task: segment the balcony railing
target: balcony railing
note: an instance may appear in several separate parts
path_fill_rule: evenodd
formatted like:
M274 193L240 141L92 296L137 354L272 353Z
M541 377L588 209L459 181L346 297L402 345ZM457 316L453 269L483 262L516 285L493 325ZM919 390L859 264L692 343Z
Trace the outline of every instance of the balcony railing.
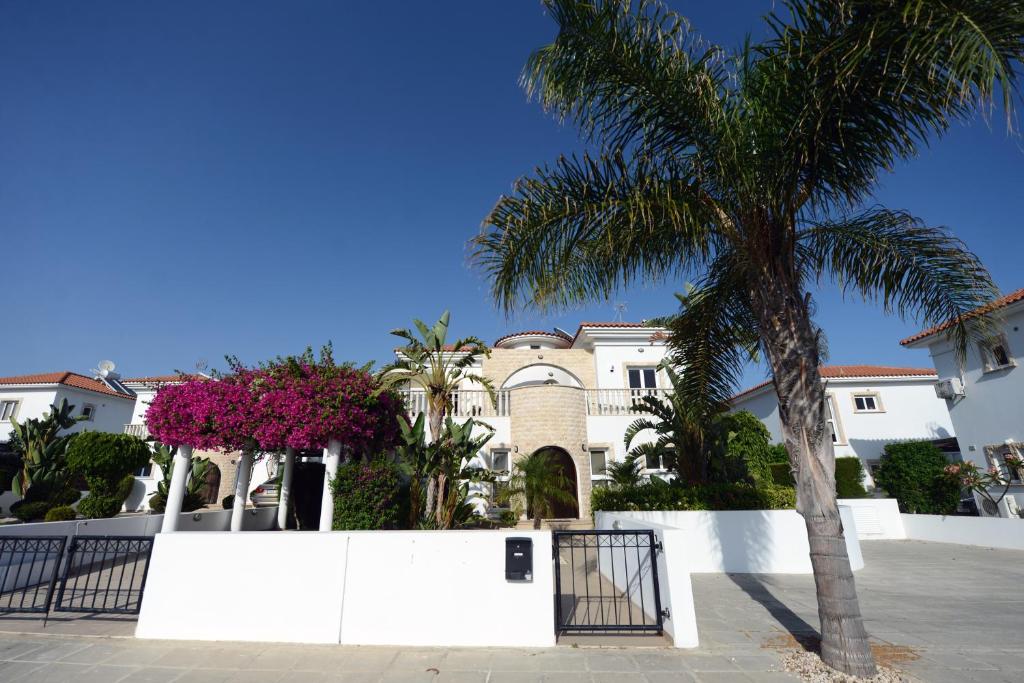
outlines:
M147 426L143 423L134 423L130 424L125 424L123 431L126 434L132 435L144 439L148 438L149 435Z
M508 417L510 413L510 391L506 390L496 392L496 403L492 402L487 392L482 390L462 390L454 393L452 410L449 414L453 417ZM405 401L407 410L411 418L415 419L419 414L427 411L427 404L426 393L421 390L407 390L400 392Z
M650 396L665 400L672 391L664 389L594 389L585 391L588 415L599 416L633 416L639 414L632 407L643 403L642 398L646 396Z

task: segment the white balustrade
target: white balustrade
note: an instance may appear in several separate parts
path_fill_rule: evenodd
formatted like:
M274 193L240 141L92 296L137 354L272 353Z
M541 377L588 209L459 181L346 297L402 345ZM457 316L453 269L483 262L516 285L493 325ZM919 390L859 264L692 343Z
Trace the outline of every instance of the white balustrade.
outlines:
M468 417L509 417L511 402L508 390L495 392L495 402L485 390L460 390L453 393L450 415L457 418ZM410 417L414 419L421 413L428 412L427 398L424 390L402 390L401 393Z
M598 416L628 416L637 415L639 411L635 410L635 406L643 405L643 397L653 397L663 400L667 400L671 390L659 389L592 389L586 390L587 410L589 415Z
M123 433L136 436L143 439L147 439L149 435L147 426L143 423L124 424Z

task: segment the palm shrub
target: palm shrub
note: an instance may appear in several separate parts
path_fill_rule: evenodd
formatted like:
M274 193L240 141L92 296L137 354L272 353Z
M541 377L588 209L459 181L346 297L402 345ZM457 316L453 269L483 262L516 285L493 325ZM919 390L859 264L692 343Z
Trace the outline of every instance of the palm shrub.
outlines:
M13 514L22 505L34 503L49 503L32 507L30 519L42 518L50 507L62 504L73 504L80 496L73 488L66 459L69 446L78 435L62 433L81 420L72 416L75 406L63 398L60 403L51 405L51 409L40 418L31 418L22 423L12 418L11 446L21 458L21 466L11 481L13 492L22 499L10 507ZM27 509L22 515L29 514Z
M932 443L921 441L887 444L874 478L876 484L897 500L901 512L923 514L953 514L959 501L960 490L959 485L945 477L944 469L949 462L945 455Z
M461 423L446 417L444 430L439 441L432 445L437 455L438 482L447 482L447 486L438 486L436 528L449 529L466 523L473 510L473 501L477 496L470 488L471 484L478 484L492 480L489 471L471 464L481 450L494 434L494 429L485 423L470 418Z
M481 356L490 357L490 350L482 340L473 336L461 338L451 343L447 343L450 315L447 310L431 328L416 318L414 325L419 335L408 329L395 329L390 333L406 342L397 350L398 360L382 368L378 376L382 391L398 387L418 388L425 392L431 441L436 443L441 437L446 418L453 408L454 397L463 382L479 385L495 401L494 386L488 378L478 375L465 373L466 369L474 365ZM425 495L425 515L433 518L436 524L441 525L444 514L437 502L445 498L448 482L442 470L429 474Z
M703 41L685 20L650 0L544 0L559 30L553 42L531 54L521 78L527 92L558 118L576 123L594 154L560 158L515 183L513 195L499 198L475 241L475 256L492 280L493 296L509 311L528 305L547 308L607 298L623 285L696 273L696 287L670 331L679 366L715 369L705 378L692 372L692 392L729 396L743 365L749 332L770 368L779 401L782 430L797 483L797 507L807 525L821 624L823 661L849 674L870 675L876 671L860 612L835 497L834 456L819 369L822 334L814 322L809 284L827 280L899 314L919 316L928 325L952 319L949 332L962 356L970 339L986 332L986 318L966 314L995 297L998 292L982 263L958 240L903 211L871 205L880 173L916 156L920 147L994 102L1013 112L1024 53L1024 5L977 0L926 3L919 0L783 0L767 20L768 37L731 53Z
M577 501L569 491L571 484L559 465L552 457L548 451L542 449L517 460L514 464L509 480L499 493L499 499L503 502L518 500L523 503L527 517L532 518L534 529L540 529L543 518L552 516L557 503L572 504Z
M157 490L150 496L148 505L152 511L159 514L164 512L168 493L173 473L174 458L178 448L158 443L154 447L151 459L161 470L162 478L157 485ZM205 499L202 494L210 464L209 458L200 458L194 456L190 463L190 470L182 503L181 512L190 512L205 507Z
M642 484L642 476L643 462L640 454L630 454L622 461L613 462L607 466L606 473L609 477L612 484L616 487L633 487Z
M79 511L88 518L113 517L118 513L131 491L134 481L133 473L148 463L151 457L151 450L144 440L132 435L101 432L85 432L78 435L68 449L67 466L71 472L84 478L90 494L79 505Z

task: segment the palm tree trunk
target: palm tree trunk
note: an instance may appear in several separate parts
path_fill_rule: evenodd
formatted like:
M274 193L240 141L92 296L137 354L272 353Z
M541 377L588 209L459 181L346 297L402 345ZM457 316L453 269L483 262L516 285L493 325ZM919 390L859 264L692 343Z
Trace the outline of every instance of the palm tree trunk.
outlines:
M445 409L445 402L443 397L428 395L429 426L432 443L437 443L441 437L441 433ZM439 490L439 484L436 472L429 472L428 479L424 517L429 520L435 518L442 494Z
M775 262L766 284L750 294L759 320L761 337L778 396L780 422L796 484L797 510L805 519L815 580L821 632L821 658L830 666L851 675L872 676L876 669L860 610L835 493L835 459L832 439L826 420L826 399L819 372L819 344L817 331L811 320L808 304L800 286Z

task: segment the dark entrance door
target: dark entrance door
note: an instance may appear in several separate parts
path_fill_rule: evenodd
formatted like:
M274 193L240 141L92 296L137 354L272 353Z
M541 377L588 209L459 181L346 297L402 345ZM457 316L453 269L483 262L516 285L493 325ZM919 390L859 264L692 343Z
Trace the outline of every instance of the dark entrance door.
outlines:
M572 497L572 502L562 501L556 501L553 506L553 515L555 519L574 519L579 517L578 493L578 484L575 464L568 452L558 447L546 447L539 450L546 453L551 460L556 463L566 481L566 490Z

